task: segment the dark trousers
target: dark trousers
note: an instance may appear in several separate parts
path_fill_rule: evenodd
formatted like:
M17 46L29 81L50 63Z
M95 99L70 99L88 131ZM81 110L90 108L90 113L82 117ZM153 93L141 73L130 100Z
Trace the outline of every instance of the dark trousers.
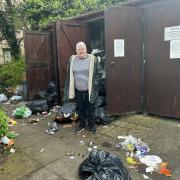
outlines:
M89 98L88 91L81 91L75 90L75 96L77 104L79 119L80 117L80 126L85 127L86 125L86 120L87 120L89 128L91 128L95 126L95 115L94 117L95 109L94 104L93 104L89 102Z

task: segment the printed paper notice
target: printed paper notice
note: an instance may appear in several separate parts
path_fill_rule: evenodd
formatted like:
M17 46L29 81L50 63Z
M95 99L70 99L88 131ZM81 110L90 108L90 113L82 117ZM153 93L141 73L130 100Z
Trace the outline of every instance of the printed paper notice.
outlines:
M114 57L124 57L124 39L115 39L114 42Z
M166 27L164 30L164 39L165 41L172 40L176 40L180 39L180 26L174 26L172 27Z
M170 59L173 59L180 58L180 40L174 40L170 41Z

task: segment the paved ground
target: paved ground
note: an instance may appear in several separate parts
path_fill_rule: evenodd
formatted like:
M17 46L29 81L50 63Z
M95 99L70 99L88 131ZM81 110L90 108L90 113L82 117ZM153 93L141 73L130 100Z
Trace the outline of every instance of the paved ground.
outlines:
M86 131L78 135L74 134L74 128L69 128L63 129L62 125L58 125L59 131L52 135L45 134L45 130L47 129L47 123L52 122L54 114L42 119L36 124L32 124L28 122L28 119L17 119L18 125L10 128L10 129L20 134L15 141L16 153L9 155L7 159L0 163L0 180L10 180L17 179L24 180L28 179L37 180L78 180L78 168L82 161L89 155L88 149L90 141L94 141L97 145L98 149L104 150L110 152L119 156L130 173L133 180L139 180L143 179L143 173L150 177L150 179L157 180L180 180L180 150L180 121L178 120L157 117L153 116L137 115L124 115L120 117L115 121L106 127L98 126L98 131L96 135L93 135ZM133 170L129 168L125 160L125 151L114 146L120 141L116 137L120 135L124 136L131 135L140 138L150 146L150 154L158 155L163 160L169 162L169 168L172 169L172 177L167 177L155 173L151 174L143 172L143 168L137 168L140 170ZM76 158L71 160L65 153L74 153ZM7 111L10 115L13 111L9 110L14 108L12 105L8 106ZM80 142L84 140L84 144Z

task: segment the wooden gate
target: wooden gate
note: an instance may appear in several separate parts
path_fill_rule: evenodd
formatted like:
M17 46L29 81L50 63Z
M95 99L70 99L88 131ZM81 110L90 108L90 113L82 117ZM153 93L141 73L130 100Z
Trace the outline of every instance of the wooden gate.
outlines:
M144 33L145 39L145 86L145 109L148 113L166 116L176 117L180 118L180 57L174 58L173 51L177 48L177 52L174 52L176 54L180 48L178 44L174 48L170 46L174 39L178 38L180 42L180 31L173 30L175 26L180 28L180 4L179 0L165 0L145 8L145 19L144 17L145 27ZM164 29L169 29L169 33ZM170 52L172 52L171 58L170 56Z
M25 41L24 39L25 47L25 56L27 67L26 76L27 74L28 90L28 100L30 100L34 99L37 94L40 90L46 89L48 84L51 79L51 57L50 46L49 33L29 32L25 32Z
M74 21L60 21L56 23L56 28L57 46L58 62L59 74L60 94L62 98L65 79L67 68L68 61L70 56L74 54L76 54L75 47L77 42L82 41L88 44L89 44L89 35L88 31L87 24L83 23L79 23Z
M106 88L107 91L106 95L107 105L107 110L109 114L118 114L130 112L142 112L142 99L143 101L142 92L143 66L143 44L142 40L143 34L143 11L141 8L129 7L114 7L112 8L108 8L105 12L105 38L106 46L105 44L106 52L106 71L107 75Z

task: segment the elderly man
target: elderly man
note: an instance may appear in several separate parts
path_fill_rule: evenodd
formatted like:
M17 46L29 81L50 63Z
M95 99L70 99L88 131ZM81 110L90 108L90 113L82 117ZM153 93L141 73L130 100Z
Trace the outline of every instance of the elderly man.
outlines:
M95 119L94 114L94 105L96 98L98 94L98 81L97 76L96 59L93 55L89 54L87 54L87 50L86 46L84 42L78 42L76 45L76 55L72 55L70 58L69 63L67 68L67 72L64 91L64 101L66 101L69 99L76 99L80 121L79 125L75 131L77 133L78 133L85 129L86 125L86 119L89 129L89 131L94 134L96 133Z

